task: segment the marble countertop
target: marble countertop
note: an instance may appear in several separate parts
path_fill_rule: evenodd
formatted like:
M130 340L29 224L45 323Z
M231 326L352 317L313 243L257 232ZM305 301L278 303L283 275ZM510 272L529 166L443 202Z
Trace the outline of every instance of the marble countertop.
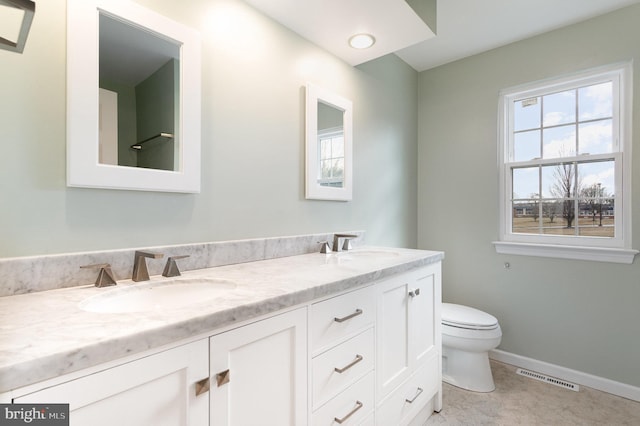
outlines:
M97 288L92 285L67 288L13 296L0 297L0 393L151 349L174 343L243 321L343 291L395 274L440 261L445 256L442 252L407 249L375 247L361 247L348 252L325 254L315 253L223 266L186 272L183 277L204 277L230 281L237 285L212 301L204 301L180 308L128 313L103 313L89 312L80 308L79 304L89 297L116 289L142 284L127 280L119 281L117 287ZM150 281L162 281L164 277L153 276Z

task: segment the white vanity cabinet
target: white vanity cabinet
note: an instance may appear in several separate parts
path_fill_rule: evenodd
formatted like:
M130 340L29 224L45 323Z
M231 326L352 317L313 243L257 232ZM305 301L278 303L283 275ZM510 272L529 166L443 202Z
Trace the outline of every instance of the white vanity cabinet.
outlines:
M210 338L210 363L211 379L210 402L210 425L215 426L239 426L243 425L278 426L302 426L307 424L307 308L304 307L219 334Z
M71 380L13 398L13 403L70 403L70 426L138 426L143 425L166 426L188 426L207 425L209 416L208 392L196 395L196 383L209 377L209 362L208 341L204 339Z
M177 342L171 348L105 364L0 394L0 401L20 403L69 403L71 426L138 426L142 425L191 426L306 426L371 426L410 425L423 423L433 410L438 411L442 408L440 311L441 303L441 270L440 261L363 284L360 287L302 303L260 318L249 320L191 337L189 343Z
M376 425L405 425L429 403L433 403L433 409L439 411L441 407L441 337L440 333L441 271L440 262L389 278L377 284L377 333L376 398L377 404Z

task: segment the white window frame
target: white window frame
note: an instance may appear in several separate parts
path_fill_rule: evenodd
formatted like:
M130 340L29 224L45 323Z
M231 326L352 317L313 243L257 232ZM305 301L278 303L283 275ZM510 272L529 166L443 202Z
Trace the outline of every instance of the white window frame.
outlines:
M500 239L493 242L497 253L623 263L632 263L638 251L631 248L631 221L632 217L631 204L631 171L632 73L632 63L626 62L597 68L557 78L530 83L502 90L500 94L498 115L499 121L498 153L500 213L499 217ZM606 81L613 81L613 150L611 154L591 155L588 159L609 158L615 161L616 174L615 179L615 238L526 234L512 233L512 207L511 203L512 185L511 173L515 165L529 165L524 163L512 161L513 107L515 101L540 96ZM562 161L585 160L584 156L578 155L574 157L562 158ZM536 163L544 164L548 160L536 160ZM548 162L557 164L557 158Z

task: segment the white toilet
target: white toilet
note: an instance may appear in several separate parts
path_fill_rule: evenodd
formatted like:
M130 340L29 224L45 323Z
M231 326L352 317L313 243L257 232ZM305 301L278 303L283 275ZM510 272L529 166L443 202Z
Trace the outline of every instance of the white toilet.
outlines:
M443 381L461 388L478 392L492 392L495 387L489 362L488 351L494 349L500 344L502 335L497 319L493 316L480 310L458 304L442 303L442 341Z

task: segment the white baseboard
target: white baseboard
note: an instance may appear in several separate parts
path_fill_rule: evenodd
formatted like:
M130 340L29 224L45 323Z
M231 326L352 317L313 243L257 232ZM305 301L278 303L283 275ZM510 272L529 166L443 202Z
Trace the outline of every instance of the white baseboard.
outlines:
M636 401L640 402L640 388L619 382L571 369L530 358L496 349L489 352L489 358L522 368L545 374L560 379L586 386L591 388Z

